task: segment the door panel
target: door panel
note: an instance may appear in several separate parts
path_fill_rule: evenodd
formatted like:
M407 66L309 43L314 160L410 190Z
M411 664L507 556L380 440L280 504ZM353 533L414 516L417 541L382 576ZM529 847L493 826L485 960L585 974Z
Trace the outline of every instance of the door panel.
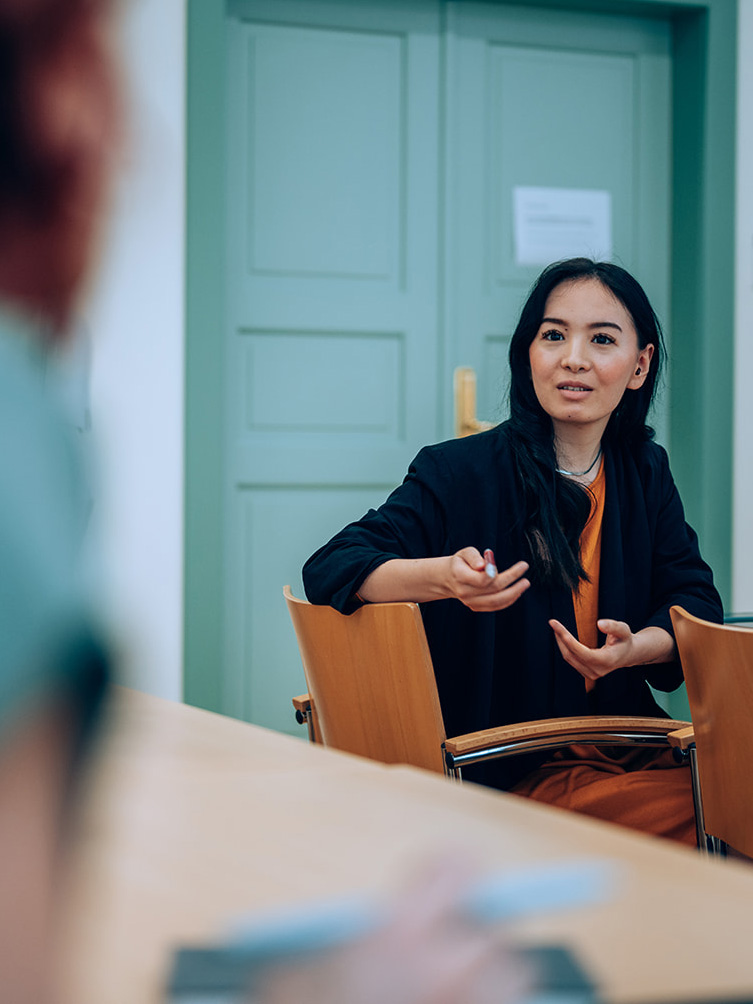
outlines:
M502 403L507 387L499 363L505 355L520 306L540 267L517 264L514 257L513 190L515 186L605 190L611 194L614 260L634 272L645 285L660 315L665 318L668 302L668 265L670 86L669 27L665 22L529 8L450 3L447 47L448 141L446 158L451 198L447 208L449 233L445 286L449 349L447 366L472 365L479 373L479 416L500 421L506 413ZM654 419L663 429L666 405Z
M251 165L248 206L249 274L277 275L292 280L303 277L371 279L396 285L402 273L402 220L400 211L402 123L405 82L402 71L402 39L398 36L259 25L246 28L247 49L245 55L249 95L246 137Z
M486 55L487 98L486 139L488 144L491 210L490 259L492 285L497 286L530 281L532 267L516 264L513 253L512 191L515 185L608 190L614 202L630 210L632 201L632 156L636 135L633 61L627 56L487 44ZM633 216L629 211L616 214L613 223L615 248L633 248Z
M347 522L383 499L387 486L253 486L236 488L231 525L236 536L228 563L229 595L243 598L243 609L233 601L226 607L226 656L229 667L247 667L251 670L226 675L225 700L232 713L239 716L244 708L248 717L271 728L301 734L294 719L290 697L306 691L298 650L285 605L280 599L282 584L291 583L297 595L302 595L300 573L301 561Z
M363 332L330 333L309 331L283 332L241 330L242 380L244 432L295 436L324 437L334 434L381 436L393 440L401 438L405 431L401 389L405 374L404 339L398 334ZM315 382L310 378L314 372L318 375Z
M285 581L300 595L302 560L340 526L381 501L400 479L411 456L436 434L438 117L438 6L423 4L413 13L391 3L364 5L269 3L238 3L228 24L229 188L227 279L226 560L224 710L279 729L294 729L289 696L306 688L281 595Z

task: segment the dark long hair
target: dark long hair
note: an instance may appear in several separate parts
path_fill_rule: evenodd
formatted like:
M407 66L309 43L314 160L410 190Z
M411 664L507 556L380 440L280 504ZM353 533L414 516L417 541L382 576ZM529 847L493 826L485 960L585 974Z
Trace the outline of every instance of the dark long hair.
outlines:
M647 424L648 412L663 363L664 349L660 324L642 287L627 271L616 265L584 258L574 258L549 265L535 282L523 308L510 344L510 417L507 427L524 501L525 521L524 530L532 579L540 584L574 588L587 577L580 560L579 539L590 512L590 497L584 487L557 473L552 421L538 402L531 377L529 350L543 317L548 296L562 283L592 279L599 280L620 301L633 320L640 349L653 344L654 351L646 380L638 390L626 390L620 403L610 417L603 438L604 446L623 444L630 448L654 437L653 429Z

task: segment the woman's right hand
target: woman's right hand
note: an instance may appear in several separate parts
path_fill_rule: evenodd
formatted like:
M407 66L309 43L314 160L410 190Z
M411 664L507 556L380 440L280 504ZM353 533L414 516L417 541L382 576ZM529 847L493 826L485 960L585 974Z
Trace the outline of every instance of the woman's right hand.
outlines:
M494 557L492 551L486 551L483 556L476 547L466 547L447 558L446 587L448 596L456 598L476 612L490 612L504 609L512 605L530 587L530 581L523 577L529 566L525 561L520 561L502 571L498 571L493 578L487 571L487 566L494 566Z
M523 577L529 566L522 560L503 571L497 572L493 553L488 550L483 555L474 547L467 547L449 556L413 559L391 559L376 568L364 581L358 591L359 598L370 603L398 601L427 602L455 597L475 612L490 612L503 609L513 604L530 585L529 580ZM487 571L487 565L491 566L492 576Z

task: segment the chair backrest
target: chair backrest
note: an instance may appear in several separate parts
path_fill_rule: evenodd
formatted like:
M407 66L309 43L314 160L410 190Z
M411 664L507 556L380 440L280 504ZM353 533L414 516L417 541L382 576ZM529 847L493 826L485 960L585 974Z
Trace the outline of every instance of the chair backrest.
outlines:
M293 596L287 585L283 591L296 634L308 687L317 714L323 744L387 763L405 763L440 772L444 769L441 747L445 733L430 654L418 605L408 602L369 604L347 617L328 606L313 605Z
M676 605L671 612L679 655L683 666L695 737L706 833L721 839L739 851L753 857L753 629L714 624L692 616Z

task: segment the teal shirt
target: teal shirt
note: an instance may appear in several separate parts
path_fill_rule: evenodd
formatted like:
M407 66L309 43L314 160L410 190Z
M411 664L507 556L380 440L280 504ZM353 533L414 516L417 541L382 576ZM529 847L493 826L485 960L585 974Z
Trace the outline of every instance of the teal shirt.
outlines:
M83 711L96 705L104 683L104 659L80 560L87 514L82 465L71 428L56 401L51 376L46 367L40 336L17 317L0 309L0 743L10 724L40 703L62 695Z

